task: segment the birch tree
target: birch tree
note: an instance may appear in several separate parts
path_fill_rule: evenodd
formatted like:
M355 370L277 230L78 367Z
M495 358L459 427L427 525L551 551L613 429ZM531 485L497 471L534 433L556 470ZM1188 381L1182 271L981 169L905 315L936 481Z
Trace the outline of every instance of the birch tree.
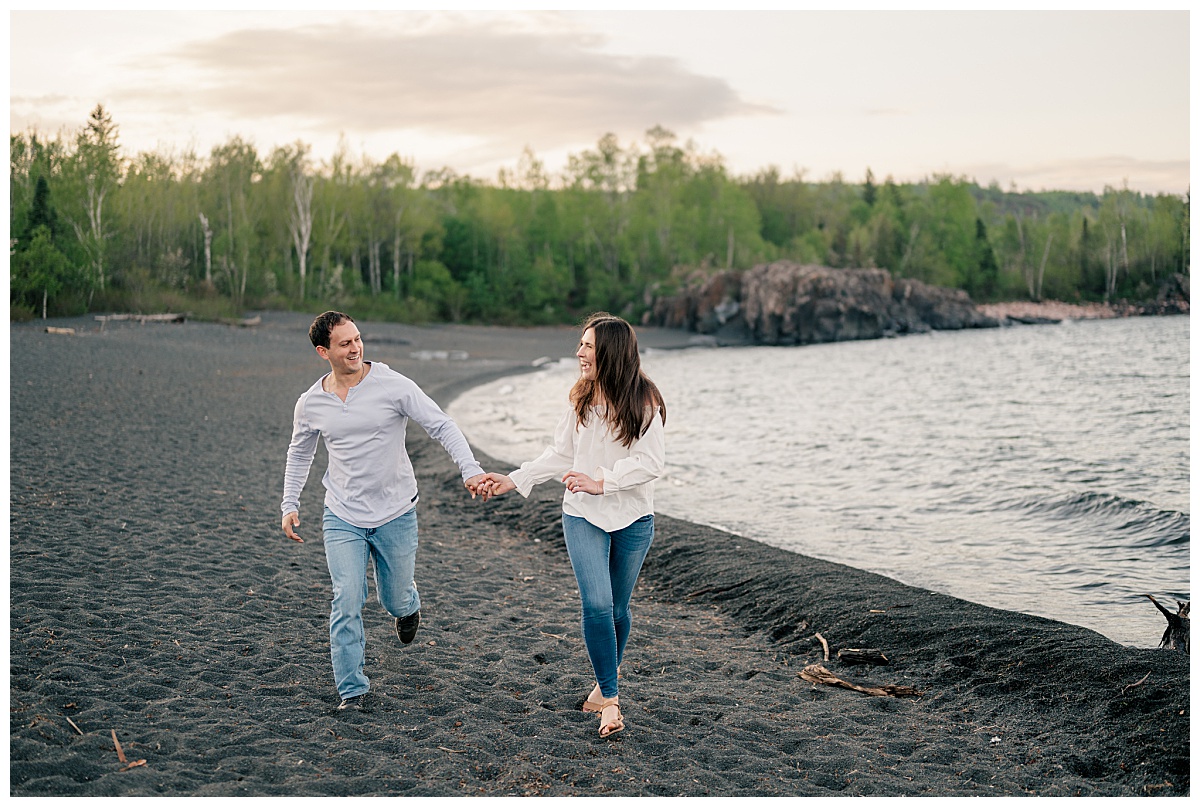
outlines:
M110 195L117 187L121 177L121 161L118 149L117 128L103 105L97 105L92 112L87 123L76 137L76 150L73 168L79 201L69 220L86 255L93 282L102 291L106 288L107 273L105 260L107 243L113 232L106 219L106 204Z
M256 210L250 198L252 186L261 176L261 165L254 147L236 136L225 144L214 148L205 175L205 181L209 188L208 204L215 215L209 217L216 227L213 250L228 285L228 291L235 305L240 307L244 299L250 269Z
M308 147L298 142L286 161L290 190L290 205L288 209L288 226L297 258L299 283L299 299L304 300L306 296L306 288L308 256L313 230L313 210L314 180L308 158Z

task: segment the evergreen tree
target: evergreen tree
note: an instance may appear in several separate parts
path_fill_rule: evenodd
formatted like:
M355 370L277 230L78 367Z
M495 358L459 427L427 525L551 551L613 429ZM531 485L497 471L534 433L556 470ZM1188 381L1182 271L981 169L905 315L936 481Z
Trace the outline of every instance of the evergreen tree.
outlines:
M42 318L46 319L49 302L77 280L77 274L70 262L54 245L49 228L44 225L34 228L28 247L12 256L10 267L10 290L15 299L36 308L40 308Z
M975 277L974 287L967 291L974 297L981 300L989 299L997 292L999 269L991 243L988 238L985 223L977 216L976 221L976 230L977 270Z
M867 167L865 180L863 188L863 200L869 209L873 207L877 196L877 189L874 183L873 171Z
M50 200L50 188L45 176L39 174L36 181L33 199L26 226L20 240L23 248L28 248L32 242L36 230L40 227L46 227L52 241L57 237L59 229L56 213Z

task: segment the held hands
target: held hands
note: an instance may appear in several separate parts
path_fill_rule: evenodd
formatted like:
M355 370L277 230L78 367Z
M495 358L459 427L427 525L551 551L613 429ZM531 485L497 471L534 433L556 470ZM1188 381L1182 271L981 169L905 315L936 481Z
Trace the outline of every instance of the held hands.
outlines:
M515 489L516 485L508 476L492 472L470 478L465 483L473 498L479 497L486 501L493 497L501 495ZM592 495L602 495L604 489L603 482L575 470L565 473L561 480L569 492L576 493L586 493Z
M485 502L493 496L501 496L512 490L516 490L516 484L502 473L485 473L479 485L479 494L483 497Z
M473 497L480 496L486 501L491 498L505 493L515 489L515 483L506 475L495 473L488 473L468 479L468 486L470 490L470 482L476 482L475 488L472 492Z

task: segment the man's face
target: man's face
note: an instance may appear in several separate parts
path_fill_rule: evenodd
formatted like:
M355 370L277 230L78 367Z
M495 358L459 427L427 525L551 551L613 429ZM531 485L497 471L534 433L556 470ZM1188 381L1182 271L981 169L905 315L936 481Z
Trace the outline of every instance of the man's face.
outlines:
M332 369L340 375L359 373L363 367L363 343L359 330L353 322L345 320L333 328L330 334L330 348L317 347L318 355L330 362Z

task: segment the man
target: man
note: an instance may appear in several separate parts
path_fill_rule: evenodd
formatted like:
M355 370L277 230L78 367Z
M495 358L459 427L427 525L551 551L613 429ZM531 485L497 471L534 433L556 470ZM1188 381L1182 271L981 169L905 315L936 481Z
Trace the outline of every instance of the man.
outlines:
M300 396L295 407L293 432L288 450L282 501L282 530L292 541L304 542L294 529L299 526L299 497L311 467L319 437L324 437L329 465L322 481L326 490L322 532L333 592L330 621L331 660L341 709L361 709L370 681L364 673L365 639L362 612L367 596L366 563L373 558L379 603L395 618L395 629L401 644L413 642L420 622L420 602L414 579L418 532L415 507L418 496L413 468L405 447L405 429L410 418L444 446L456 463L473 498L483 472L458 426L411 380L379 362L365 362L361 334L349 315L329 310L315 319L308 333L319 357L328 362L331 370Z

